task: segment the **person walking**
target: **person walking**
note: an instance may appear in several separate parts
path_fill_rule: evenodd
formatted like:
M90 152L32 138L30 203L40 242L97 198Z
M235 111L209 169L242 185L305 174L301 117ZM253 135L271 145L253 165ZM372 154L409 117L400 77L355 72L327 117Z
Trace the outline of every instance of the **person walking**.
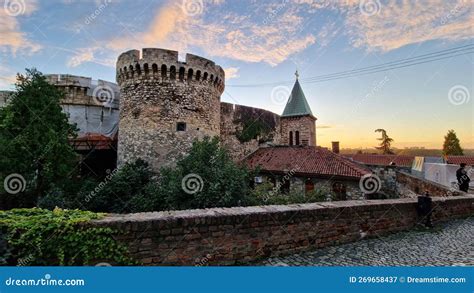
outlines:
M465 168L466 166L466 164L461 162L460 167L456 172L456 176L458 183L459 188L461 191L468 192L470 179Z

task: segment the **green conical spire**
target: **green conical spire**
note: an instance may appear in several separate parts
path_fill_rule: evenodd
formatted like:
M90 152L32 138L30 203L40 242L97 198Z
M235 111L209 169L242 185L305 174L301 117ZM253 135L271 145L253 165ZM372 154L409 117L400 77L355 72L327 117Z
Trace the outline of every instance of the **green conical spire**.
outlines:
M296 76L296 81L292 90L290 96L283 112L282 117L303 116L309 115L314 117L312 113L311 109L306 99L303 91L298 80L298 73L297 70L295 74Z

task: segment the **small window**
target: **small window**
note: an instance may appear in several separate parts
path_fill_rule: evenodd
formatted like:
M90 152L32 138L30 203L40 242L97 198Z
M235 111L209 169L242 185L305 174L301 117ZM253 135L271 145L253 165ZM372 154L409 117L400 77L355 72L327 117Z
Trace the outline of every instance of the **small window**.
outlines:
M293 133L291 130L289 133L289 145L292 146L293 146Z
M346 192L346 185L344 183L340 182L334 182L332 186L333 192L338 193L345 194Z
M299 131L296 131L295 134L296 145L300 145L300 140Z
M177 131L186 131L186 123L182 122L178 122L177 125Z

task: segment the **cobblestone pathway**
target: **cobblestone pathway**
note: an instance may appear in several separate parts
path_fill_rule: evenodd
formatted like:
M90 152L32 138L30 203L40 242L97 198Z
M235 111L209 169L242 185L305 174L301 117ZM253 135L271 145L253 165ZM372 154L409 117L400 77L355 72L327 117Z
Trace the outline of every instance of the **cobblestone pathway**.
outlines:
M431 231L422 228L407 232L403 232L383 237L362 240L358 242L301 253L283 257L273 257L263 261L258 265L280 266L397 266L474 266L474 218L454 221L440 225Z

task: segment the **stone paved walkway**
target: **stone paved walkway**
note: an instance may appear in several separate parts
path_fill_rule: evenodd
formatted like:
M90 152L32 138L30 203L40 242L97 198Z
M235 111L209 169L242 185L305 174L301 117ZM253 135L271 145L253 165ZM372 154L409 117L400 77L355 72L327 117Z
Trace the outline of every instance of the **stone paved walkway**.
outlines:
M283 257L273 257L263 261L258 265L277 266L474 266L474 218L468 219L454 221L440 225L431 231L421 228L411 231L394 234L386 237L367 239L353 243L306 252Z

